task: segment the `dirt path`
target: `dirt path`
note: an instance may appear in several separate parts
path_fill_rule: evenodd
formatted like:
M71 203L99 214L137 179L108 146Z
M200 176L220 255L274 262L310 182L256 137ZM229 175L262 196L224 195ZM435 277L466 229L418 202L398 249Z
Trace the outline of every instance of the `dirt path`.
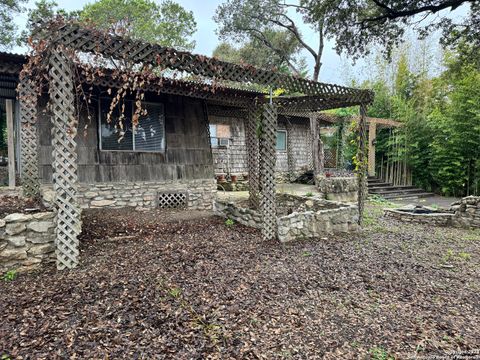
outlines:
M479 349L480 338L480 232L403 224L379 218L381 209L370 207L366 219L367 227L362 233L345 236L334 236L286 245L262 241L257 231L238 225L227 227L223 220L206 214L191 220L192 212L181 213L182 220L164 212L140 213L124 211L90 213L86 218L81 250L82 265L77 270L57 272L52 266L33 274L21 275L12 282L0 281L0 351L12 358L169 358L239 358L352 359L361 358L384 359L440 354L450 351Z

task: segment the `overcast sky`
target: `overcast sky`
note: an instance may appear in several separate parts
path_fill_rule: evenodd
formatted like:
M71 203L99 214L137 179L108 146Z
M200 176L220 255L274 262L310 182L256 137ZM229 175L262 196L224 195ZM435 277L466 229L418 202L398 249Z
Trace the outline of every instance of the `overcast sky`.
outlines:
M213 19L217 6L225 0L175 0L186 9L193 11L197 24L197 31L194 36L196 43L196 47L194 51L196 53L210 56L219 41L215 31L217 27ZM348 59L342 58L335 53L332 42L327 42L324 51L322 60L323 64L320 76L320 81L341 84L345 84L351 80L353 76L360 79L364 79L369 77L369 70L367 65L363 61L359 61L354 67ZM92 0L57 0L59 7L70 11L71 10L81 9L87 3L92 2ZM318 42L317 35L307 26L299 25L300 29L307 43L312 44L314 48L318 47ZM20 28L24 27L27 15L23 14L15 18ZM309 69L313 69L313 57L305 51L304 55L309 65ZM33 7L35 0L29 0L28 7ZM25 49L15 48L15 52L25 52Z

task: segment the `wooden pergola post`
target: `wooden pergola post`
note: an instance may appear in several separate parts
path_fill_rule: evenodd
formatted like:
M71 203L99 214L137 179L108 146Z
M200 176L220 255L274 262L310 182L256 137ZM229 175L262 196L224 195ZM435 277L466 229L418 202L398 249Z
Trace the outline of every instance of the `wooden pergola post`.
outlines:
M360 113L358 129L358 138L357 161L357 168L358 190L358 203L359 217L358 221L359 225L363 224L364 207L367 194L367 180L366 137L366 114L367 110L366 105L362 104L360 106Z
M310 126L312 133L312 148L313 168L314 180L317 184L317 178L324 173L324 164L325 163L324 156L324 147L323 142L320 135L320 125L317 116L310 116Z
M37 130L36 126L37 116L37 95L35 91L34 84L26 76L20 80L19 87L20 114L21 130L21 174L21 178L23 191L23 195L27 197L35 197L39 196L40 190L38 163L38 157Z
M369 134L368 145L368 175L371 176L375 176L376 161L375 154L375 150L376 128L376 124L374 121L370 121L369 126L369 131L368 129Z
M53 182L55 193L55 203L57 207L56 230L56 252L58 269L73 268L79 264L79 252L78 247L79 243L77 237L81 231L80 209L77 200L77 157L75 137L77 133L78 122L75 118L74 85L72 63L63 53L57 49L51 53L49 61L50 67L49 71L50 79L49 88L52 129L52 158Z
M286 133L286 144L287 158L288 176L288 180L293 182L295 179L296 159L293 149L294 151L293 137L292 135L293 131L293 127L290 121L291 120L287 118Z
M16 184L15 179L16 175L15 166L14 138L13 112L13 101L10 99L6 99L6 116L7 124L8 158L8 185L10 189L14 189Z
M259 166L260 182L259 180L260 194L260 210L262 218L262 235L265 240L271 240L276 238L277 234L276 194L275 172L276 160L276 139L277 117L277 106L271 102L263 105L263 114L261 118L261 128L259 140L259 151L260 157Z
M261 118L262 108L257 103L252 103L248 109L248 112L245 125L246 129L247 160L249 181L249 203L252 208L258 209L260 204L259 197L259 139L257 135L257 127Z

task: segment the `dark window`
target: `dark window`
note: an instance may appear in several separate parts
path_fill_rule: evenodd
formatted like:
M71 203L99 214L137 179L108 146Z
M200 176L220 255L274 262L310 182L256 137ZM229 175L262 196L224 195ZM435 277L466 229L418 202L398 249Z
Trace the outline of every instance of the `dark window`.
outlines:
M116 106L112 113L110 122L107 121L107 117L110 107L111 99L100 99L100 135L101 139L100 146L101 150L131 151L146 152L162 152L165 148L165 126L164 109L163 104L146 103L142 104L147 111L146 115L140 117L138 126L134 129L132 128L133 102L127 101L122 105ZM121 110L122 106L124 108L123 115Z

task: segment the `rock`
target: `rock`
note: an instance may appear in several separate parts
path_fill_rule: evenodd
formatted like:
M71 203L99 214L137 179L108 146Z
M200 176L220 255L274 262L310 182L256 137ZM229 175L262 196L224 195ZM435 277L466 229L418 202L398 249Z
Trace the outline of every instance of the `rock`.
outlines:
M306 202L305 200L305 205L309 208L313 207L314 206L314 202L311 200L307 200Z
M28 251L28 254L31 255L37 255L46 254L54 251L55 250L55 246L52 244L43 244L39 245L35 245L31 247Z
M90 191L86 192L85 192L84 196L87 198L94 198L99 195L98 194L98 193Z
M24 248L20 248L18 249L6 249L1 252L0 253L0 258L8 260L20 260L27 259L27 254L25 249Z
M32 243L33 244L39 244L54 243L54 239L53 235L49 234L39 234L35 236L34 232L33 234L29 234L28 242Z
M24 236L11 236L13 237L9 237L8 240L12 245L16 247L20 247L25 246L26 241L26 237Z
M54 212L42 212L40 213L36 213L32 215L34 219L39 220L51 219L54 218L55 214Z
M22 232L26 229L26 225L24 223L20 223L16 222L18 223L10 223L6 225L6 233L9 235L14 235L18 234Z
M30 220L32 217L32 215L30 215L19 213L8 214L3 220L7 223L12 222L24 222Z
M5 220L1 219L0 220L0 228L4 227L6 224Z
M36 221L32 222L27 225L28 229L32 230L36 232L41 233L48 232L49 229L55 226L54 225L52 222L46 221Z
M44 203L49 204L54 204L55 192L52 188L44 188L42 192L42 196Z
M91 202L91 206L96 207L107 207L115 204L117 202L114 200L94 200Z

